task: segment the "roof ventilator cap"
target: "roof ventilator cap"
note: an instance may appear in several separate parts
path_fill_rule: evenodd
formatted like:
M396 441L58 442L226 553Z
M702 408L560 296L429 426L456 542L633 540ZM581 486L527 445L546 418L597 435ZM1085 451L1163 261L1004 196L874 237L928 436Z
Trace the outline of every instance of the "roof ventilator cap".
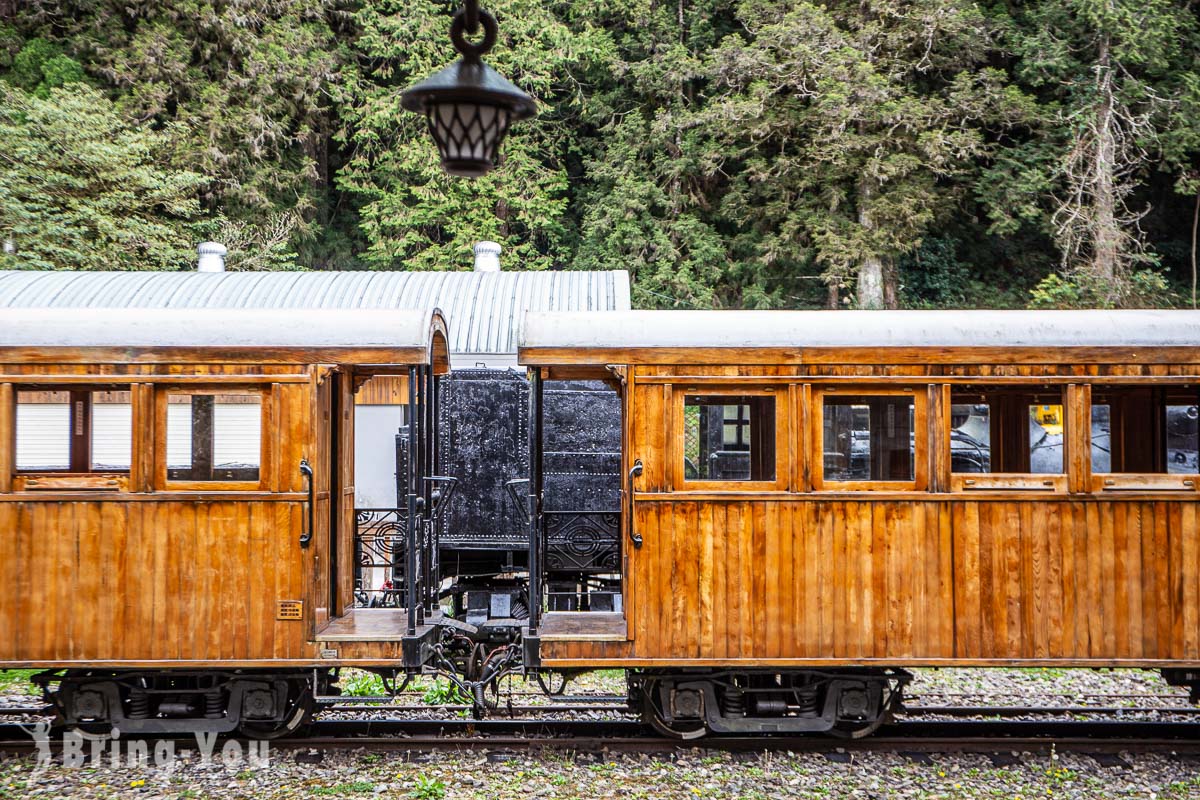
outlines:
M502 248L500 244L490 241L480 241L474 247L474 272L501 272L501 267L499 258Z
M215 242L203 242L198 247L199 256L197 270L199 272L219 273L225 271L225 257L228 249L222 244Z

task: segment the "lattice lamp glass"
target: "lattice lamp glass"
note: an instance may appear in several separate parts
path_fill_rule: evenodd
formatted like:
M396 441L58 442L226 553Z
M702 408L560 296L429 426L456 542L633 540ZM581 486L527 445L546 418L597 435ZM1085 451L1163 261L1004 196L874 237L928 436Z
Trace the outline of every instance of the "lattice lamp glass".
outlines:
M497 30L494 18L485 11L476 12L484 30L484 40L477 45L466 42L463 35L467 25L465 11L460 11L455 16L451 29L451 38L463 58L405 91L402 97L403 108L425 115L430 132L438 146L443 169L452 176L477 177L484 175L495 166L500 145L512 122L533 116L537 112L533 99L481 60L480 56L494 45Z

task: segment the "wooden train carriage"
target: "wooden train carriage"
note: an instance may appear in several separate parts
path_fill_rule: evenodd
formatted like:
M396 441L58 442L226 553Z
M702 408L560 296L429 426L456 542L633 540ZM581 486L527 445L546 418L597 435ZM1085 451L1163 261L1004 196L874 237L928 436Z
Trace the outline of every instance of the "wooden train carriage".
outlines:
M260 729L279 722L288 703L260 695L241 709L230 694L254 689L227 681L229 670L271 669L294 696L316 667L333 667L350 657L315 639L352 606L352 540L354 528L353 393L356 384L376 375L407 375L410 385L432 387L435 374L448 369L445 326L439 312L291 310L0 310L0 668L48 668L58 677L92 674L90 694L68 678L59 689L60 710L67 721L121 719L124 730L150 730L164 718L202 716L213 729L231 729L240 715ZM190 683L168 680L165 688L146 676L186 669L196 676ZM138 683L97 684L96 674L119 676L140 669ZM421 400L433 393L409 392L410 419L422 418ZM131 706L131 693L163 706ZM432 453L428 435L413 448Z
M544 668L626 667L641 670L634 681L658 724L674 730L867 730L884 716L904 666L1027 665L1157 667L1183 682L1200 677L1200 475L1196 420L1200 397L1200 314L1179 311L948 312L637 312L596 315L529 315L519 358L540 376L616 375L623 384L624 465L632 495L623 556L624 615L545 614L535 629ZM724 677L701 680L698 666Z

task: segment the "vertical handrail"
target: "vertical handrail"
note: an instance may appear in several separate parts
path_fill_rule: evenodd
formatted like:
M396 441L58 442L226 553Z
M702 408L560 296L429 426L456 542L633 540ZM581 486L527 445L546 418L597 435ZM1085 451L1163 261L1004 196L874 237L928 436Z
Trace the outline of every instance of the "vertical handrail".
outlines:
M624 491L626 495L626 501L625 505L628 516L626 523L629 537L635 549L640 549L643 543L643 537L636 532L634 522L634 488L633 484L634 478L642 474L644 468L642 460L637 458L629 471L627 485Z
M436 610L439 602L438 592L441 580L440 567L440 538L439 531L440 519L436 515L441 512L442 501L450 499L443 495L439 481L441 475L440 450L438 439L439 433L439 380L432 362L429 368L430 396L430 424L429 435L431 452L430 475L429 481L432 485L430 492L431 503L429 511L431 517L429 543L430 555L430 594L431 610ZM453 494L452 483L449 494Z
M299 470L306 480L307 484L307 528L299 538L300 548L309 548L313 537L315 528L315 498L314 473L307 459L302 458L299 465Z
M425 423L423 427L425 456L422 475L425 521L422 558L422 590L423 614L428 618L435 610L435 595L437 588L437 578L434 572L433 542L434 538L434 487L426 478L433 473L436 461L436 443L434 439L435 424L434 371L432 364L423 367L423 392Z
M529 402L529 448L530 480L527 501L529 524L529 631L531 636L536 636L540 619L542 556L542 532L541 501L543 481L542 466L543 381L540 368L535 367L531 376Z
M418 538L416 508L417 432L418 428L417 411L417 395L415 367L409 367L408 414L409 418L407 450L406 504L408 544L406 556L406 575L407 631L408 635L415 635L417 626L416 600L417 582L416 578Z

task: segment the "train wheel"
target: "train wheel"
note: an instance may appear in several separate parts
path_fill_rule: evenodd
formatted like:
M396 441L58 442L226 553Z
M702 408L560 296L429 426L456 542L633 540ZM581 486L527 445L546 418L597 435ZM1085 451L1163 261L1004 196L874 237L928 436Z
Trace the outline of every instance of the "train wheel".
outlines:
M314 703L311 691L305 687L294 700L291 708L284 720L276 722L241 721L239 730L245 737L261 740L272 740L295 734L309 725L313 718Z
M704 737L708 732L707 726L702 719L685 722L674 720L668 722L656 698L660 695L657 682L651 681L646 683L641 693L642 701L642 720L658 733L668 738L684 740L694 740Z
M877 731L880 727L891 719L891 714L884 714L873 720L857 722L840 721L827 731L829 735L836 738L851 739L859 739L867 737Z
M832 737L848 739L859 739L869 736L877 731L883 725L894 721L894 713L901 703L902 695L900 690L893 691L888 683L884 682L881 689L882 693L882 700L877 714L870 718L864 719L839 719L827 733Z

